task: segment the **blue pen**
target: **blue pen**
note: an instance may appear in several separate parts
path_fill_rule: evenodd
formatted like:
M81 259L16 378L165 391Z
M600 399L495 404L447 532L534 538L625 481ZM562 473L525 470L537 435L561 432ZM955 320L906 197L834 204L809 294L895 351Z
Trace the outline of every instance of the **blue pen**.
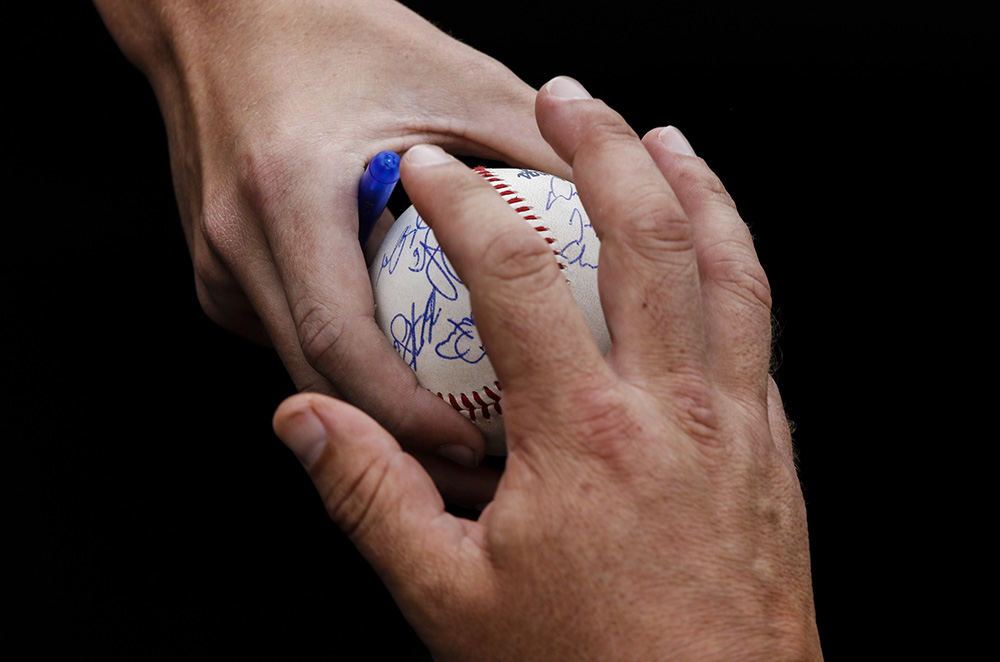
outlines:
M359 227L359 239L362 245L366 243L373 229L376 222L384 210L391 194L400 177L399 172L400 156L393 151L385 150L377 154L369 163L361 178L358 193Z

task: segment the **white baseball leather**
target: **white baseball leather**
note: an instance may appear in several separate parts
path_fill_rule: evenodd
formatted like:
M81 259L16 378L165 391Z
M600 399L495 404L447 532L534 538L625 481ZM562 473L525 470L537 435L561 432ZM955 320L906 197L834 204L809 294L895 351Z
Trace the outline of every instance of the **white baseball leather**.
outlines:
M503 418L503 392L473 324L468 292L439 247L431 230L412 206L397 219L377 251L370 268L377 322L399 354L414 370L421 385L438 395L475 423L485 435L488 454L501 455L506 452ZM603 353L611 344L597 292L597 271L599 243L572 183L543 172L508 168L476 169L513 208L551 244L554 256Z

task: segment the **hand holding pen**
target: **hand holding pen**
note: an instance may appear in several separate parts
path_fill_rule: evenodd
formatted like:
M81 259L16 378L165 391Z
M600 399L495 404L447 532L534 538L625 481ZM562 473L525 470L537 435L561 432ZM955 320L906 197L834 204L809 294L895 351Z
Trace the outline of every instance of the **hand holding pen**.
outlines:
M389 148L400 154L415 143L432 142L450 151L555 172L567 167L540 137L533 115L534 91L499 63L447 35L399 3L379 0L363 3L298 3L278 14L268 13L266 3L226 3L224 12L185 12L186 3L163 0L97 0L98 9L125 54L148 76L164 115L180 215L192 257L198 299L207 315L225 328L275 347L297 389L332 394L358 406L393 432L426 467L449 502L476 504L490 499L496 475L476 465L483 456L483 439L474 427L434 395L424 391L374 322L370 284L359 235L359 177L374 154ZM371 225L367 216L361 220L362 232Z

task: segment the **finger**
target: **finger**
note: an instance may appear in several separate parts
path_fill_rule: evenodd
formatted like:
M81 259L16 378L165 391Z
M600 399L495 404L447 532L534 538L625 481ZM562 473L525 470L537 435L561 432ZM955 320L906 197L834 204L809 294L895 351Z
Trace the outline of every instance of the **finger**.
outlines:
M244 201L232 203L226 198L216 198L202 218L201 231L194 234L192 242L198 290L218 290L222 284L231 297L237 290L260 324L264 335L277 352L297 389L336 394L332 384L310 366L302 354L291 319L281 281L274 264L274 257L261 227L256 208ZM213 304L211 297L205 296L202 304Z
M614 345L611 356L619 373L628 378L656 379L687 367L700 370L705 358L698 273L691 224L675 194L633 131L616 112L592 97L574 80L558 77L544 86L536 99L536 113L542 134L572 167L575 185L601 243L598 278L602 305Z
M458 562L455 553L471 522L462 523L445 512L444 504L429 477L414 458L403 451L389 433L361 411L345 403L318 394L301 394L284 401L274 415L274 430L306 468L332 520L340 527L379 574L396 597L404 602L419 587L435 577L447 577Z
M246 294L232 273L218 257L210 250L202 236L198 235L192 243L192 253L196 294L201 308L210 319L223 328L263 345L271 344L267 332Z
M720 180L694 152L685 138L675 127L650 131L642 141L674 191L692 222L703 297L703 311L711 359L709 369L714 381L732 391L744 390L757 402L766 396L771 347L771 295L767 278L757 256L750 233Z
M438 242L470 292L473 319L505 394L505 413L516 407L520 396L532 399L528 414L538 409L538 402L546 402L546 410L559 416L575 410L565 401L573 399L573 388L584 388L596 375L605 375L606 364L547 242L481 177L437 147L426 145L412 148L402 157L401 178L416 208L434 232ZM506 416L508 444L516 416Z
M405 364L374 321L371 287L362 251L357 239L356 181L319 166L302 178L284 183L288 186L258 200L265 218L264 227L297 342L305 361L318 373L327 379L342 397L360 407L382 423L410 449L425 452L443 452L451 459L457 459L456 448L468 448L464 462L474 467L484 455L484 439L477 429L447 404L419 385L415 375ZM330 187L314 187L316 181L332 182Z
M339 396L338 388L310 366L303 354L298 335L272 255L263 237L255 235L256 223L245 223L241 226L249 229L250 236L244 236L242 241L228 240L224 233L234 225L230 222L219 226L207 236L232 265L233 276L247 293L247 299L257 318L261 319L267 335L298 389ZM498 472L485 467L465 468L477 461L473 452L461 445L450 445L443 441L429 449L425 449L418 457L447 500L458 505L476 506L491 500L498 481Z
M430 445L431 450L424 449L424 445L408 440L406 446L423 467L448 503L469 507L479 506L492 500L500 477L500 472L479 463L480 459L465 445L443 442L438 445ZM279 353L300 391L308 391L340 397L336 387L308 365L302 353L290 316L285 309L283 340L278 343Z
M431 454L415 452L414 456L431 478L438 490L449 504L470 508L481 507L491 501L494 497L502 472L483 463L476 467L468 468L448 459L440 454Z

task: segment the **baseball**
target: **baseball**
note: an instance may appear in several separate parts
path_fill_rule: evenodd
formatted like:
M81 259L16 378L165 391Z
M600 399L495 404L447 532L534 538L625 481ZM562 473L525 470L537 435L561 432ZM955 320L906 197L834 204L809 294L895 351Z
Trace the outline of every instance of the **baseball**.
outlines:
M414 370L420 384L443 399L478 426L486 440L486 453L494 455L506 454L503 412L503 391L473 323L468 291L438 245L431 230L412 206L398 218L382 242L370 266L377 322L403 360ZM599 244L573 183L550 174L531 170L507 168L486 169L481 167L475 169L553 248L553 259L557 262L603 353L611 346L598 295L597 282Z

